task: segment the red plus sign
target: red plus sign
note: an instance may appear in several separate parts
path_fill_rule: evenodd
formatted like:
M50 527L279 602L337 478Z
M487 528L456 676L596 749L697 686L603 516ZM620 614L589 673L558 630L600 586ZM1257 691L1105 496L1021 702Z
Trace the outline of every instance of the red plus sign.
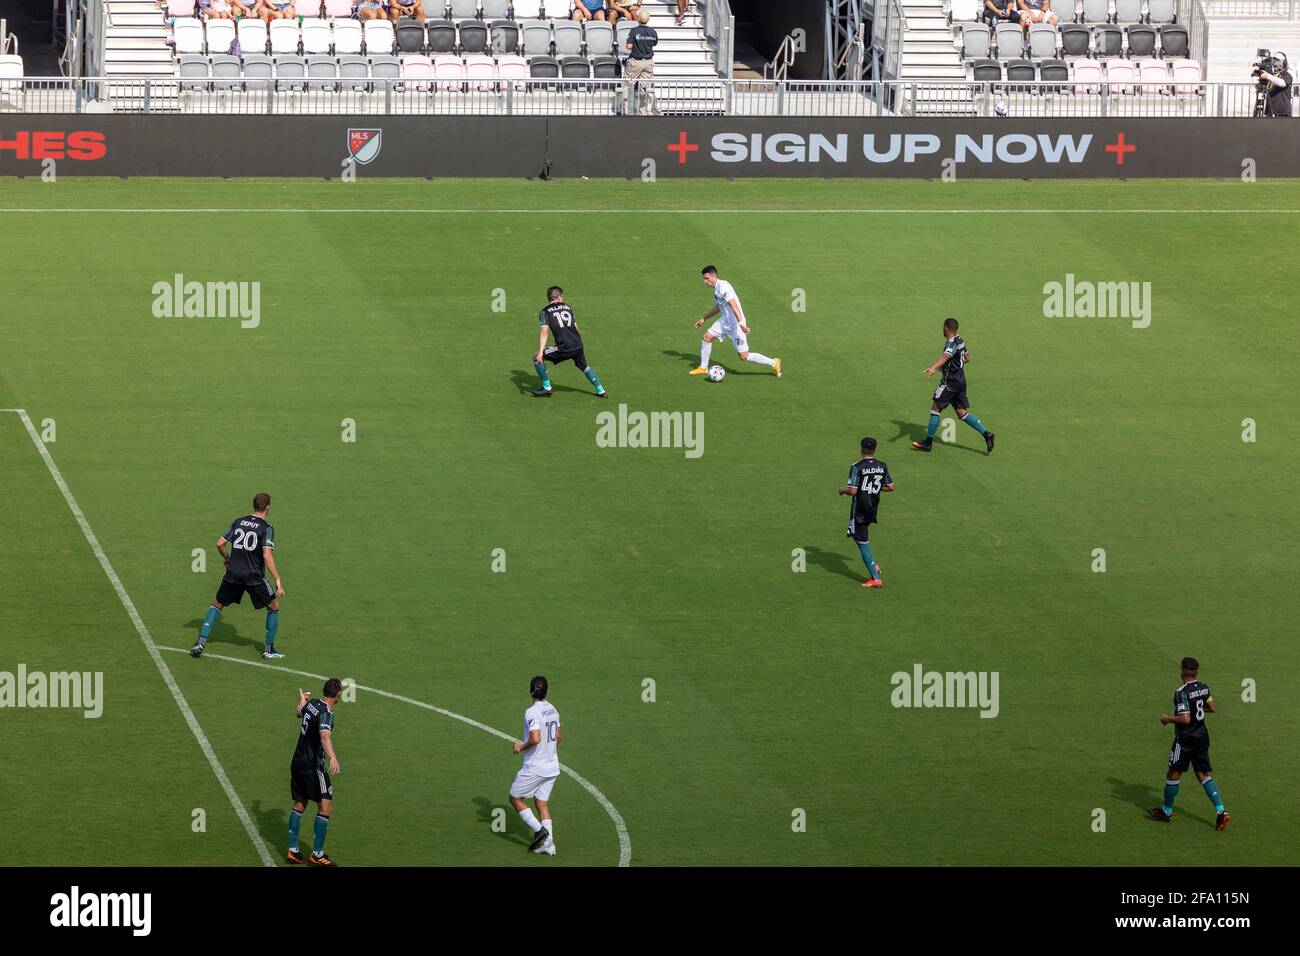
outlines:
M679 135L679 141L675 144L671 143L666 147L669 151L678 153L678 163L682 165L686 164L688 153L698 151L701 147L697 144L692 144L688 142L687 134L683 130Z
M1124 135L1121 131L1117 136L1117 141L1113 144L1109 144L1104 147L1106 151L1115 153L1117 165L1122 166L1125 160L1125 154L1136 151L1137 147L1131 144L1125 144Z

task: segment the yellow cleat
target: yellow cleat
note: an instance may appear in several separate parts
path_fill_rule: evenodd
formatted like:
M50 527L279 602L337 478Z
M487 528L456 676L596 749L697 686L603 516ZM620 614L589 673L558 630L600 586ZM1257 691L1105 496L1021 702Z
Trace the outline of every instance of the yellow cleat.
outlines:
M694 375L702 375L707 374L708 369L704 366L700 366L690 370L689 374Z
M779 357L775 357L773 361L773 365L772 367L775 375L779 378L782 376L782 362Z

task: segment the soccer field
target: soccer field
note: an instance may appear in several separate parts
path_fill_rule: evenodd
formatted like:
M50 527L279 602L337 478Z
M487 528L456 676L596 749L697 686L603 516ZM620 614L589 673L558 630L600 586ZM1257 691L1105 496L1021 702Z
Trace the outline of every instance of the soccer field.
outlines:
M103 672L102 717L71 709L0 709L0 819L8 864L252 865L284 859L297 693L335 675L359 685L336 719L339 777L327 850L342 865L1162 865L1191 846L1206 865L1290 864L1283 687L1300 658L1284 603L1295 588L1297 427L1281 389L1296 361L1293 260L1270 251L1300 223L1300 182L393 182L62 180L1 182L0 409L22 409L51 456L47 464L17 411L1 412L0 672ZM264 616L245 604L226 609L201 660L186 655L222 574L213 542L259 491L269 491L284 597L276 662L261 660ZM546 674L563 721L555 858L528 856L528 831L505 801L532 674ZM1234 823L1218 834L1211 805L1188 772L1171 827L1152 823L1172 734L1163 726L1184 654L1197 656L1220 709L1209 721L1215 775ZM998 437L994 453L961 422L928 456L910 448L925 430L944 316L960 317L972 409ZM696 321L713 303L699 270L712 262L743 298L752 349L784 359L782 379L715 343L722 384L686 374L698 360ZM571 363L553 370L554 398L532 400L538 312L549 284L563 285L610 401L601 402ZM886 587L868 592L838 488L868 434L897 481L871 537ZM893 674L923 671L998 673L998 709L894 707ZM259 283L259 320L154 316L155 284L185 281ZM1045 316L1045 285L1070 282L1150 282L1150 320ZM704 450L599 446L599 413L702 412ZM116 589L69 505L75 501L122 587Z

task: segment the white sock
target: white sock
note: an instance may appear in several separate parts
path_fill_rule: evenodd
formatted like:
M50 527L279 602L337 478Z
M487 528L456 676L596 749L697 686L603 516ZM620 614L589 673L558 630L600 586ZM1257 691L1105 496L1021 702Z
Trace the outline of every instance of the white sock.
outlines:
M554 828L553 819L549 818L542 821L543 826L548 830L549 834L547 842L550 843L554 841Z
M774 359L768 357L759 353L750 352L747 361L771 367L774 366Z
M702 342L701 349L701 356L700 367L707 368L712 346L712 341Z
M540 830L542 825L537 819L530 809L525 809L518 811L520 817L530 830L535 833Z

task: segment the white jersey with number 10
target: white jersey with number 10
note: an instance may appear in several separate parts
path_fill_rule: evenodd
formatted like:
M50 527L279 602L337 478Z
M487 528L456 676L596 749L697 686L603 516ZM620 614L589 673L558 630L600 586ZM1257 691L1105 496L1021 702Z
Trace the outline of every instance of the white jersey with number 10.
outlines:
M533 731L540 731L540 740L537 745L524 751L522 769L541 776L557 776L560 771L557 750L560 722L557 710L546 701L542 700L535 703L525 711L523 740L527 741Z

